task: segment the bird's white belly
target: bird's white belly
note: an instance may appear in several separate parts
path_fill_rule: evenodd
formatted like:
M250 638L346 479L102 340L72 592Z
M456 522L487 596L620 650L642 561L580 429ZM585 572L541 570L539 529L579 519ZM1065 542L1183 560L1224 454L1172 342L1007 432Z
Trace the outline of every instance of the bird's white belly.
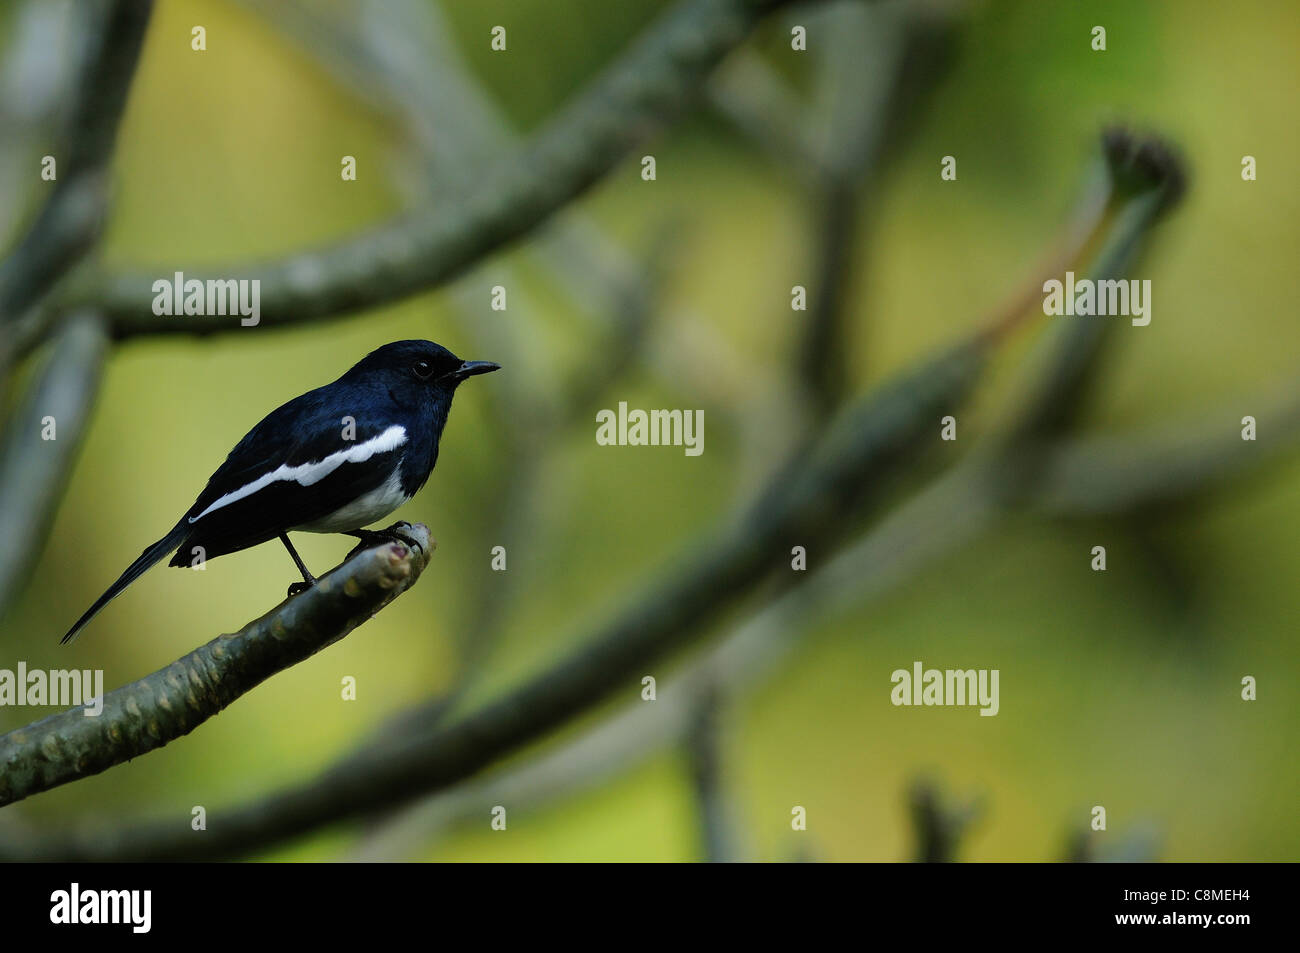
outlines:
M359 529L383 519L410 499L401 489L398 473L396 469L385 483L332 513L313 522L294 527L295 530L319 533L337 533Z

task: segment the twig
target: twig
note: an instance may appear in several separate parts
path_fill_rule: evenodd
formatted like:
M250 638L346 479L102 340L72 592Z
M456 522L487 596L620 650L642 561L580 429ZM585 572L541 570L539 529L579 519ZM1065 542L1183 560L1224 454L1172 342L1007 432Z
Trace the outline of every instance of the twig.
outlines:
M783 79L764 60L758 52L746 48L738 52L707 86L707 94L710 105L768 153L782 169L793 171L805 184L810 185L821 173L820 168L823 157L802 117L807 107Z
M822 139L817 165L809 171L815 270L809 291L811 299L798 349L798 370L803 395L816 422L826 420L840 404L850 383L849 362L852 342L845 340L852 289L860 302L864 273L858 253L873 221L873 208L886 158L904 146L909 125L901 121L901 113L932 87L941 70L952 21L931 9L911 6L868 8L860 4L838 4L821 10L829 47L824 58L818 101ZM863 365L859 354L853 369L861 376Z
M731 862L738 859L734 819L724 791L722 742L719 723L720 694L716 686L711 685L704 690L696 701L685 740L685 750L696 804L703 859L709 862Z
M1263 393L1233 402L1261 421L1261 435L1255 443L1241 440L1238 420L1226 415L1206 425L1203 413L1195 422L1167 425L1136 435L1111 435L1088 437L1046 450L1039 482L1026 502L1032 511L1046 515L1080 517L1164 510L1192 501L1263 464L1295 452L1300 445L1300 396L1290 380L1280 393Z
M8 804L59 785L95 774L182 737L272 675L337 642L413 585L427 564L433 544L422 523L406 531L420 548L394 542L365 550L321 578L316 585L233 634L222 635L161 670L105 695L100 715L86 716L85 705L51 716L0 736L0 805Z

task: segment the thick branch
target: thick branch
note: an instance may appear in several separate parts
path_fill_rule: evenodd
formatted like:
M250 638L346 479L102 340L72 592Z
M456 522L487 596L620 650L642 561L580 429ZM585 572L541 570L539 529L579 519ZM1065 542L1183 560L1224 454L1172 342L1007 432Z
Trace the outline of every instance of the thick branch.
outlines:
M521 151L486 170L462 200L429 207L338 245L273 262L187 269L170 265L143 272L98 276L76 293L105 307L117 338L143 334L220 332L239 328L239 322L223 316L166 317L152 314L153 280L178 270L194 275L230 275L260 279L262 324L276 326L375 307L436 286L456 276L473 262L528 232L608 173L633 146L683 110L705 77L725 55L742 42L762 14L777 5L777 0L684 0L658 22Z
M85 705L51 716L0 736L0 806L71 781L92 775L182 737L272 675L299 662L344 637L413 585L426 565L433 545L426 526L417 525L406 532L422 546L420 550L395 542L365 550L319 580L318 584L233 634L222 635L161 670L105 695L101 714L88 717Z

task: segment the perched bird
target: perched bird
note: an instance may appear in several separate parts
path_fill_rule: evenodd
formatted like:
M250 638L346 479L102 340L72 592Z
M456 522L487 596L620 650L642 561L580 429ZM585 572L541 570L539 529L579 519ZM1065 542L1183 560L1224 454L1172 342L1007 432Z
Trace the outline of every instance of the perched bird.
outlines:
M437 460L439 443L456 389L466 378L500 369L497 363L461 360L440 345L421 339L386 344L367 355L337 380L289 401L266 416L235 446L189 510L165 536L146 549L68 631L61 641L67 643L109 602L154 564L174 550L169 566L183 567L280 538L304 579L289 588L289 596L309 589L315 582L286 535L291 531L346 534L363 540L360 545L400 536L393 528L381 531L364 530L408 501L425 484Z

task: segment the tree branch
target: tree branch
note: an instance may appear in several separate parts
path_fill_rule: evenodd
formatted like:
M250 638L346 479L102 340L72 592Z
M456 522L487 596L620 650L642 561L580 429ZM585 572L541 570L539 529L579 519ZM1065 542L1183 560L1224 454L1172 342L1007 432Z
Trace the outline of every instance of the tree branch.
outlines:
M881 172L887 159L904 148L911 125L900 120L933 87L948 62L952 20L946 13L920 6L865 8L860 5L837 5L821 12L829 33L818 104L824 132L810 191L815 269L808 289L811 299L801 339L796 343L801 391L814 423L828 418L844 399L854 373L861 376L864 370L860 352L850 367L853 341L848 338L852 291L860 302L868 269L860 258L874 222ZM860 319L854 331L861 336L865 325Z
M56 714L0 736L0 805L5 805L59 785L92 775L180 738L274 674L301 661L347 635L414 584L425 567L433 546L426 527L420 524L405 531L422 549L394 542L365 550L321 578L317 584L235 633L216 638L163 669L105 695L101 714L87 717L84 705Z
M1241 440L1238 421L1231 414L1211 415L1213 422L1208 428L1201 422L1162 427L1139 435L1108 435L1085 438L1051 448L1045 453L1041 476L1027 503L1035 513L1079 518L1169 509L1203 498L1206 494L1295 451L1300 443L1300 398L1290 380L1279 392L1257 394L1233 404L1257 417L1262 427L1256 443Z
M273 327L375 307L436 286L454 277L478 259L525 234L608 173L634 145L684 109L708 72L747 36L759 17L785 0L682 0L521 150L486 171L462 200L425 208L342 243L269 263L248 263L219 270L260 280L262 324ZM190 270L169 265L147 272L97 275L72 294L72 300L89 299L106 308L115 338L146 334L223 332L238 328L240 323L218 316L167 317L152 314L152 283L158 275ZM213 274L211 266L191 269L194 274Z
M152 0L116 0L106 11L91 38L70 115L66 147L54 191L23 238L0 267L0 326L17 322L54 285L67 274L100 237L107 200L107 169L150 17ZM20 334L7 333L0 338L0 375L10 363L22 338L31 347L43 328L42 321L27 323Z
M72 315L56 337L47 363L12 418L0 447L0 538L0 614L36 560L44 541L42 537L81 443L107 351L107 339L99 316L92 311ZM42 439L45 418L51 418L54 439Z
M735 826L735 808L727 797L724 773L724 742L720 725L721 692L711 684L694 701L695 708L690 717L690 728L685 737L684 750L696 806L702 859L712 863L735 862L743 859Z

